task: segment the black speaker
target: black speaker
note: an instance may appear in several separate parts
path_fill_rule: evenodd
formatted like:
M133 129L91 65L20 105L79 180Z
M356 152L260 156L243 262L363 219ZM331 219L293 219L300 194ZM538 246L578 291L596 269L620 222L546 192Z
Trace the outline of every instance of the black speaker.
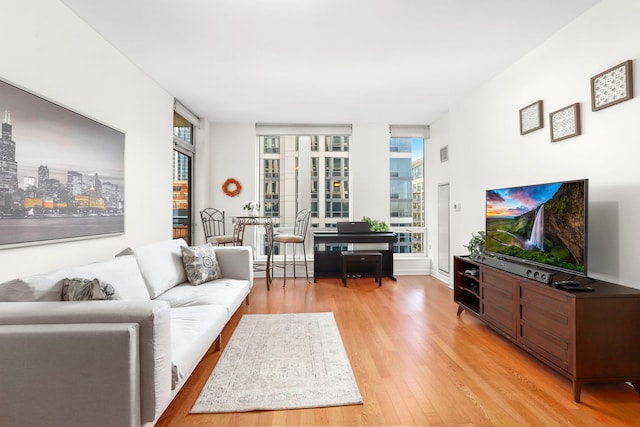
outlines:
M490 256L486 254L480 253L471 257L474 261L505 271L543 283L548 284L553 281L553 273L537 267L526 264L513 261L509 261Z

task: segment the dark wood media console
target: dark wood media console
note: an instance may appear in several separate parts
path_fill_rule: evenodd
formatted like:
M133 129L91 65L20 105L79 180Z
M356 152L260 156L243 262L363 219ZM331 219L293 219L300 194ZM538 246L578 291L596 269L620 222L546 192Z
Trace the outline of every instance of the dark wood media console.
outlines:
M479 318L496 331L572 381L574 402L580 402L581 387L586 383L631 382L640 394L640 290L603 281L592 281L587 278L577 278L581 285L593 288L591 292L566 291L476 262L467 257L455 256L454 261L454 300L459 306L457 316L465 311ZM468 272L472 270L478 270L477 276Z

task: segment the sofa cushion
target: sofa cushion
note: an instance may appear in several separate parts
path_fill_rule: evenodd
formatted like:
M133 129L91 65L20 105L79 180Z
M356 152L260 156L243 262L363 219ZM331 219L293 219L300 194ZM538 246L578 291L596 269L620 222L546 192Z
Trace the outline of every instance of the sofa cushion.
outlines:
M98 278L112 285L123 300L138 301L148 301L150 298L143 278L138 267L135 257L131 255L114 257L108 260L65 269L68 275L64 277L76 277L89 279Z
M190 374L221 332L227 321L226 309L221 306L214 306L202 305L198 306L171 308L171 344L172 366L172 388L175 388L178 383Z
M181 246L187 246L183 239L176 239L174 240L168 240L132 249L149 294L152 299L156 297L177 284L183 283L187 280L182 260Z
M212 245L207 243L203 245L191 247L181 246L183 264L188 281L193 285L198 285L221 277L220 268Z
M112 285L98 278L93 279L77 278L64 278L63 282L61 299L65 301L105 300L117 300L121 299L120 295L115 290Z
M250 283L248 280L226 279L224 278L204 283L198 286L192 286L188 283L181 284L170 289L164 293L157 297L158 300L167 301L173 307L182 307L204 305L219 305L226 309L227 317L231 317L248 294L250 290Z
M16 279L0 284L0 301L14 302L21 301L25 302L34 301L61 301L63 278L80 278L91 279L98 278L112 285L124 300L150 300L146 287L135 258L130 255L110 259L105 261L64 268L50 272Z
M0 284L0 301L9 302L15 302L54 301L60 301L62 289L62 280L69 275L63 270L58 270L52 272L34 275L23 278L14 279Z

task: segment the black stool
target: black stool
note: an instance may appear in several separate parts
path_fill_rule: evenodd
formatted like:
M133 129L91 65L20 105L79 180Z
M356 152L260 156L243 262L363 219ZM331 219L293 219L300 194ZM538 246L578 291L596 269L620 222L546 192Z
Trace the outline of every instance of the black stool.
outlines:
M342 280L345 288L347 285L347 272L349 267L358 265L375 263L375 280L381 287L382 283L381 277L382 271L382 253L377 251L342 251Z

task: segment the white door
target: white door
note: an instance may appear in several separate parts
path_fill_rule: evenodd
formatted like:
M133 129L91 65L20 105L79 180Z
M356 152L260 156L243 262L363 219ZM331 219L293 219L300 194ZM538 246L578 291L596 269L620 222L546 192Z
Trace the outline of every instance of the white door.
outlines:
M450 232L449 225L449 216L450 212L449 205L449 183L438 185L438 270L443 273L449 274L450 270L450 257L449 236Z

